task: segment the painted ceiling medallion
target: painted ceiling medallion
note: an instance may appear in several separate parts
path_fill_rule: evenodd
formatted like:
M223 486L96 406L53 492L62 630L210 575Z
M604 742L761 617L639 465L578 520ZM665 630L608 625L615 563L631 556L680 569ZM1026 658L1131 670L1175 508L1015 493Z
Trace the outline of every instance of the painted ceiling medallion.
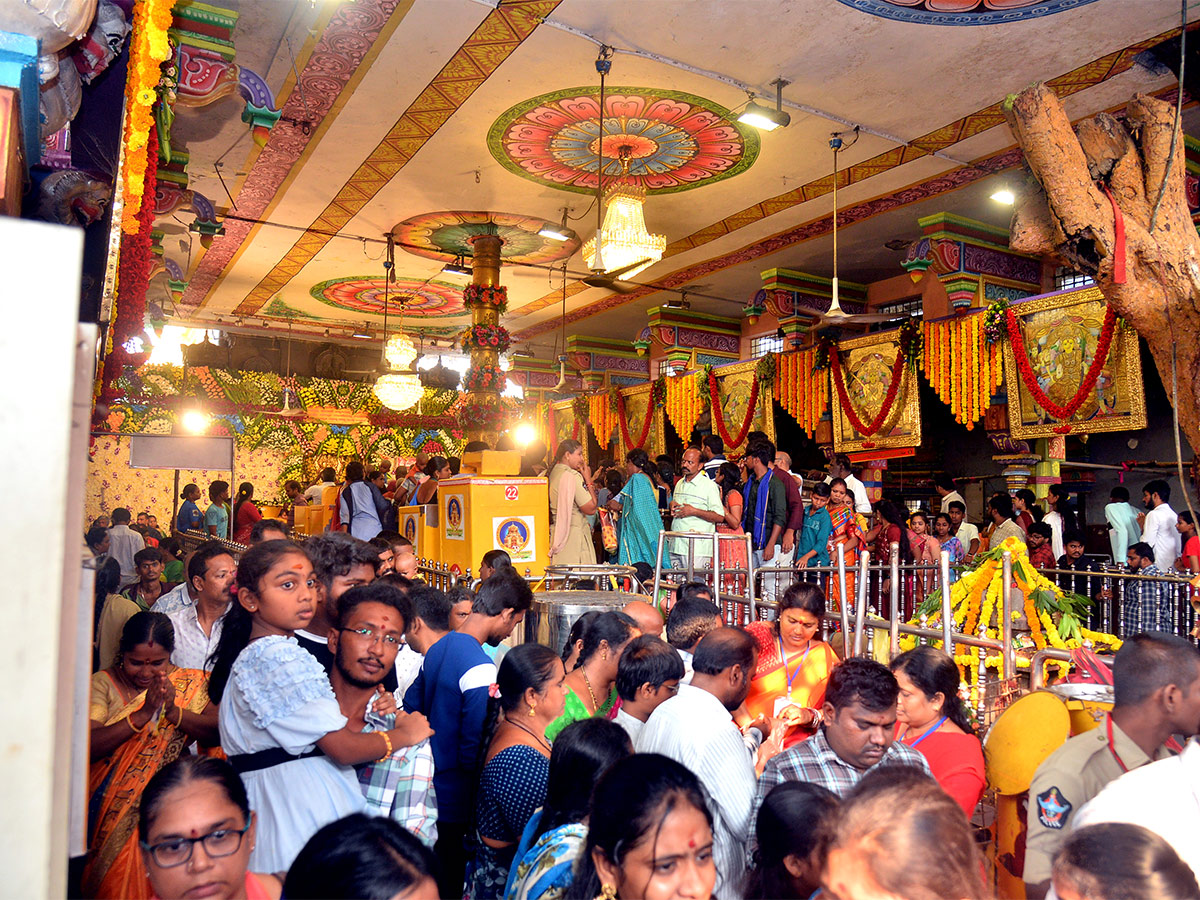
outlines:
M682 92L635 87L613 87L606 92L603 143L606 179L622 176L621 154L628 158L628 177L654 195L692 189L740 174L753 164L759 152L759 139L756 130L732 122L730 110L710 100ZM582 193L595 192L599 137L598 131L599 107L597 88L570 88L523 101L502 114L490 128L487 143L495 159L515 174L556 188Z
M869 14L910 23L957 26L1005 24L1023 20L1041 18L1088 4L1095 0L838 0L843 4Z
M501 262L547 264L571 256L580 247L578 237L565 241L559 241L540 235L538 231L550 223L547 219L492 211L439 211L414 216L394 226L392 233L398 246L414 255L444 261L452 261L458 257L473 257L474 249L471 240L479 235L494 234L502 237Z
M462 287L451 283L399 277L388 289L388 313L392 316L399 316L402 300L406 300L403 311L406 317L423 318L443 318L466 316L462 301ZM374 315L383 315L384 279L376 276L351 276L322 282L311 287L311 296L325 304L344 310Z

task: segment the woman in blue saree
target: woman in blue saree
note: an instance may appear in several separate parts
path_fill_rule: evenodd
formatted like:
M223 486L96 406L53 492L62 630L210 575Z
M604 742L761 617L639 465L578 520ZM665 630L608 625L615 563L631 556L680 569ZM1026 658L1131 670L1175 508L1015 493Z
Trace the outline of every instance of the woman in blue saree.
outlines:
M645 450L636 447L626 455L627 481L620 493L609 501L608 508L619 513L617 564L630 566L642 563L654 569L659 533L662 529L662 519L659 512L658 494L653 480L657 470ZM666 568L664 547L664 564Z

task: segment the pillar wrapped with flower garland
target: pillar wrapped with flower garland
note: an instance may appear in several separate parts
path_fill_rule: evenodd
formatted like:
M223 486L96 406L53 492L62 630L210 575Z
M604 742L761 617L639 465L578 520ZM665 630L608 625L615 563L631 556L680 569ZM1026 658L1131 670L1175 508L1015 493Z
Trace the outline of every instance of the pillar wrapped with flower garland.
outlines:
M509 345L508 333L499 323L500 316L507 310L507 290L499 284L501 237L485 233L472 238L474 253L471 284L464 290L464 307L471 312L472 326L462 337L463 348L469 352L472 363L464 378L465 398L458 412L458 418L468 440L483 440L493 446L499 433L506 428L511 411L500 395L506 383L506 378L499 365L499 356Z

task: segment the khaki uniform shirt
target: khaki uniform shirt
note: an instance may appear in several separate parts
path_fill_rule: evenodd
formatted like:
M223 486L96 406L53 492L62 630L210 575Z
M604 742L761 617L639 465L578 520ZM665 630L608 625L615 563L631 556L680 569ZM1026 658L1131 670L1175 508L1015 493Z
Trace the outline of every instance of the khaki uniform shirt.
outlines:
M1038 767L1029 790L1026 844L1023 881L1034 884L1050 879L1053 858L1074 824L1073 815L1108 784L1122 775L1123 771L1109 748L1105 723L1098 727L1070 738ZM1112 729L1114 750L1129 771L1152 761L1135 742L1114 724ZM1155 759L1162 759L1171 755L1165 747L1159 749Z

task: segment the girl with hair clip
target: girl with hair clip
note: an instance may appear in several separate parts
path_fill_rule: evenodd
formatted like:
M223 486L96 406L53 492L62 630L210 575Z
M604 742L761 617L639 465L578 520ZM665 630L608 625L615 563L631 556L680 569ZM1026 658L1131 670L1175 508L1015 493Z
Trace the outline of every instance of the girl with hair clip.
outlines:
M549 478L549 489L551 532L550 563L557 565L593 565L597 562L588 517L597 512L596 490L590 470L585 461L584 450L579 441L568 439L559 444Z
M712 817L698 778L680 763L659 754L636 754L611 765L594 789L586 845L575 869L575 878L565 896L570 900L665 900L676 897L709 900L718 877L713 855Z
M262 519L262 515L256 504L252 500L254 492L253 484L244 481L239 487L237 495L234 502L232 514L233 522L233 541L247 546L251 541L251 532L255 523Z
M522 644L512 649L501 662L496 681L500 697L482 746L488 747L480 774L477 813L477 851L467 876L468 897L485 900L502 896L519 839L532 814L545 800L551 750L546 728L563 710L564 668L556 652L539 644Z
M298 644L292 633L311 622L315 606L313 565L298 545L288 541L269 541L251 547L238 562L238 600L230 607L215 655L208 693L219 706L220 743L234 769L241 775L258 818L258 838L250 863L257 871L285 872L305 842L322 826L365 807L353 765L389 757L396 747L412 745L433 735L424 716L398 714L398 726L390 731L365 733L348 730L324 669L314 656Z
M582 634L582 646L575 666L566 677L565 706L560 715L551 722L546 732L548 739L553 740L571 722L591 717L614 718L619 700L615 686L620 656L628 644L636 635L636 623L628 614L612 611L605 611L596 616L585 628Z

